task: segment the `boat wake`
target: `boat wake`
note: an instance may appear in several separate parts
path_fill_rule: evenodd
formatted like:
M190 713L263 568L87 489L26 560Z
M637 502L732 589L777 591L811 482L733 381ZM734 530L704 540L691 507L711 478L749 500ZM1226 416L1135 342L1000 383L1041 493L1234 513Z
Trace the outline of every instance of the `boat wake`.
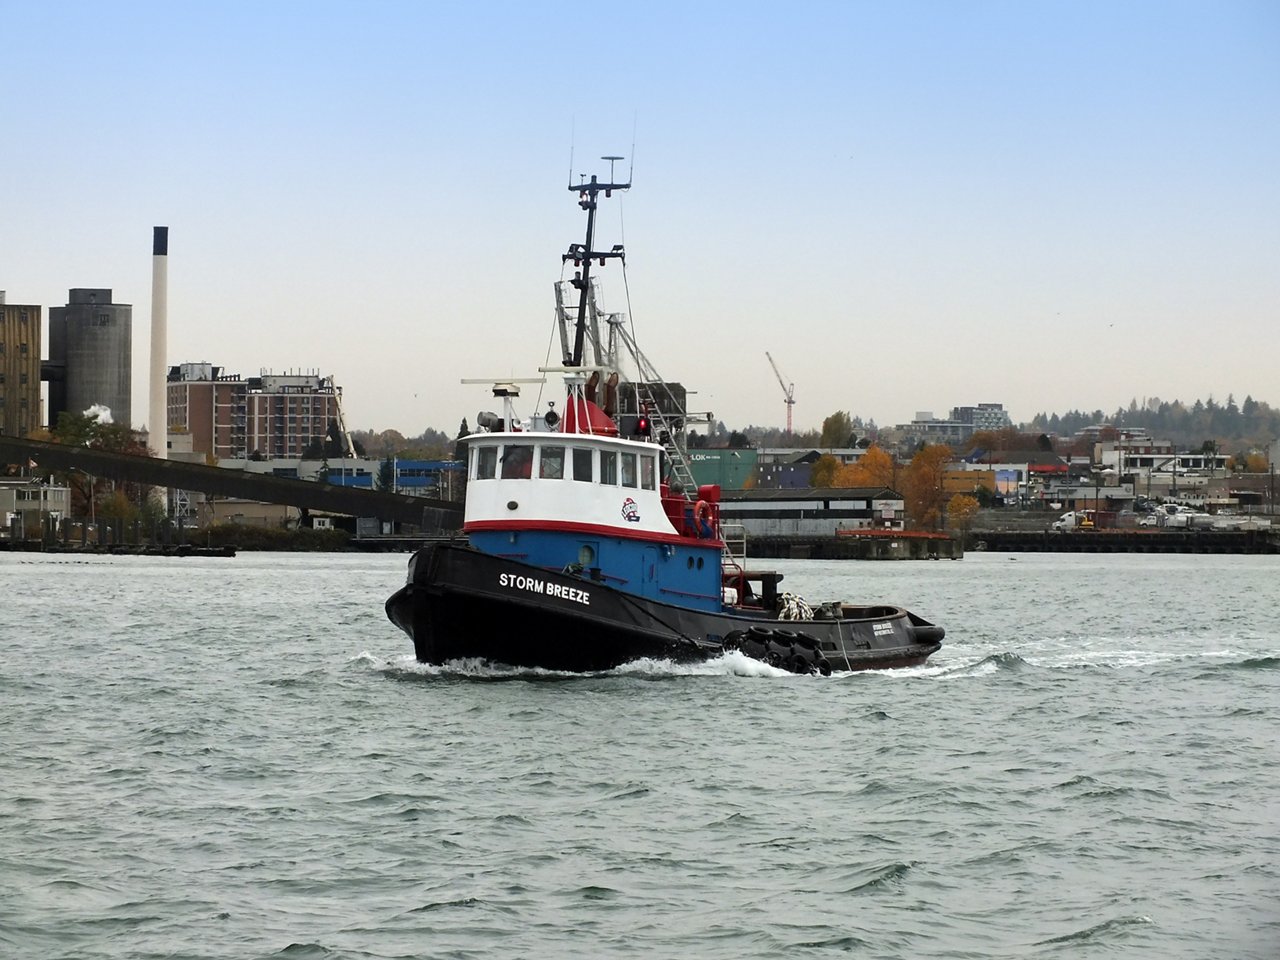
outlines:
M1280 664L1280 657L1252 657L1226 650L1187 654L1153 654L1148 651L1102 649L1093 651L1012 652L1008 650L890 670L864 671L834 671L829 678L794 673L733 651L705 661L679 662L664 659L640 658L610 670L590 672L566 671L508 665L477 658L458 659L441 664L422 664L410 654L384 659L365 650L348 661L394 679L506 681L511 680L559 680L622 677L658 680L685 677L789 678L837 680L851 680L861 678L891 680L925 679L941 681L1009 677L1040 671L1091 669L1113 670L1149 667L1180 661L1202 666L1208 660L1211 670L1271 670Z
M385 659L364 650L348 662L395 679L423 679L500 681L511 680L571 680L605 677L628 677L644 679L662 679L678 677L710 677L721 676L783 678L795 678L804 676L755 660L737 651L727 653L720 657L696 662L676 662L662 659L640 658L610 670L593 672L561 671L532 667L519 667L473 658L454 660L439 665L420 663L411 654Z
M1016 650L991 646L986 649L969 649L959 646L949 648L945 659L938 659L921 666L883 672L886 677L919 677L943 680L1004 676L1009 677L1042 671L1068 672L1077 671L1129 671L1168 667L1185 667L1208 672L1273 669L1280 664L1280 657L1259 657L1233 645L1207 650L1178 649L1162 639L1138 638L1054 639L1020 645Z

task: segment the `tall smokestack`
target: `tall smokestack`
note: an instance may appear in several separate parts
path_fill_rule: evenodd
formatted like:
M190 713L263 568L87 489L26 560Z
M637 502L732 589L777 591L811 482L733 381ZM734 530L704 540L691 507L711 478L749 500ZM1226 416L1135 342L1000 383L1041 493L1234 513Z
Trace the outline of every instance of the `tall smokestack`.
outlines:
M155 226L153 230L153 265L151 311L151 337L149 414L150 445L158 458L167 458L168 435L167 426L167 270L168 226Z

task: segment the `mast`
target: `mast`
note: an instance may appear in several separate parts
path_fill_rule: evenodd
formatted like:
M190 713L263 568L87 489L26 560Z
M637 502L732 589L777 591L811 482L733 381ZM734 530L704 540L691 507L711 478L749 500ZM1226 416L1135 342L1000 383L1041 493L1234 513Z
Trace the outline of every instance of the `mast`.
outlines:
M595 218L598 194L602 191L608 199L614 190L628 190L631 182L613 183L613 164L623 158L618 156L604 156L611 164L610 182L600 183L594 174L589 181L569 185L567 189L578 193L580 207L588 213L585 243L570 245L567 253L562 256L562 262L572 260L579 269L572 281L573 285L579 292L579 304L572 355L565 357L565 366L577 367L582 365L585 330L590 292L590 275L592 260L597 261L602 268L610 258L626 259L622 244L613 245L609 251L597 251L593 249Z

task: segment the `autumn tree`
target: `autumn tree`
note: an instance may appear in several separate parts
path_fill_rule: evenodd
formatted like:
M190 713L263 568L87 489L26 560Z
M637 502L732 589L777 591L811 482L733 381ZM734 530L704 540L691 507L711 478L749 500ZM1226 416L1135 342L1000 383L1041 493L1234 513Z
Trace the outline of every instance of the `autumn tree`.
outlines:
M893 457L877 445L872 445L856 462L841 467L834 476L832 486L840 488L865 488L880 487L893 488L896 480L896 469Z
M959 533L962 538L966 538L980 507L979 502L975 497L965 494L960 494L951 497L947 505L947 513L948 525Z
M833 484L834 479L841 466L840 461L832 455L823 455L812 465L810 477L810 487L830 488Z
M903 490L908 518L914 528L930 530L941 527L946 499L943 482L947 463L951 460L953 454L949 447L943 444L923 446L904 471Z

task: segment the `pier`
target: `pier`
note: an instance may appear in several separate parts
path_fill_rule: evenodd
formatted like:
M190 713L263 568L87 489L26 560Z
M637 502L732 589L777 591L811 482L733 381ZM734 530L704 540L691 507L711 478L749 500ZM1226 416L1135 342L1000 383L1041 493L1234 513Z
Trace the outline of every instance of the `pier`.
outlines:
M818 535L752 536L747 543L748 555L753 558L788 559L908 560L961 559L965 549L960 541L945 534L909 531L887 531L861 530L843 532L835 536Z
M972 534L970 549L1003 552L1248 554L1280 554L1280 534L1270 530L1105 530L1079 530L1063 532L1043 531L985 531Z

